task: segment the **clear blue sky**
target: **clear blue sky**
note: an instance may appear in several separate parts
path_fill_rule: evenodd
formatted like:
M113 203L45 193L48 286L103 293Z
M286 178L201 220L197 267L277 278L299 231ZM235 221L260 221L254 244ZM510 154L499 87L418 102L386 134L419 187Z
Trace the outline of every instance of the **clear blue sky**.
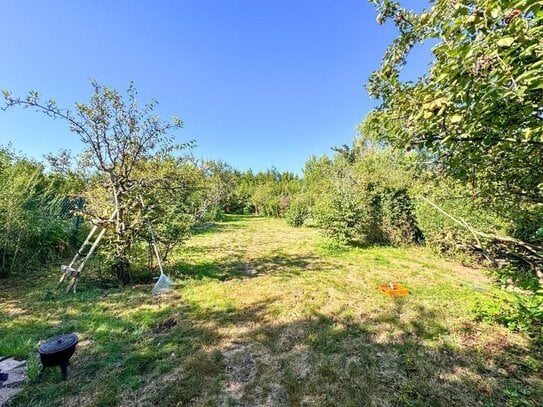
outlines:
M309 155L328 153L331 146L349 143L356 134L356 126L373 106L363 86L368 76L379 64L385 49L396 33L393 26L376 24L374 8L365 0L268 0L90 1L58 0L50 1L0 0L0 89L9 89L19 96L33 89L67 107L73 106L75 101L87 101L90 94L88 78L94 78L104 84L124 91L131 80L135 81L142 102L154 97L160 102L158 113L165 118L175 114L184 120L185 126L178 134L179 141L194 139L198 145L194 152L196 156L223 160L238 168L259 170L271 167L298 172ZM0 144L12 143L16 150L37 158L63 148L80 151L81 145L77 137L69 132L66 124L27 110L0 111ZM409 75L415 76L428 66L428 51L422 50L410 57ZM405 6L420 9L427 2L420 0L404 1Z

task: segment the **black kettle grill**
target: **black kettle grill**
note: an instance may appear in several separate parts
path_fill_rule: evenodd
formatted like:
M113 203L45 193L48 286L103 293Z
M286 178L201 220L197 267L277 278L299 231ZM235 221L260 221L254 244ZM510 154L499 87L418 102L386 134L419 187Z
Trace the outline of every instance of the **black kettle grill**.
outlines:
M69 364L70 357L74 354L76 346L78 342L78 337L74 334L64 334L48 339L47 341L40 345L39 350L40 358L42 366L38 379L42 374L46 367L60 366L63 381L67 380L67 367Z

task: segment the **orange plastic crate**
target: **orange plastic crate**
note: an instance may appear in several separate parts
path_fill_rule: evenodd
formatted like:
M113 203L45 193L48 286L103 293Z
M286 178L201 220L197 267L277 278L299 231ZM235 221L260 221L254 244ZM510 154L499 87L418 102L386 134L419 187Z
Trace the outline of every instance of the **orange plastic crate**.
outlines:
M409 290L407 288L402 286L398 284L393 284L392 287L388 284L382 284L384 285L379 285L379 291L386 295L390 297L405 296L409 294Z

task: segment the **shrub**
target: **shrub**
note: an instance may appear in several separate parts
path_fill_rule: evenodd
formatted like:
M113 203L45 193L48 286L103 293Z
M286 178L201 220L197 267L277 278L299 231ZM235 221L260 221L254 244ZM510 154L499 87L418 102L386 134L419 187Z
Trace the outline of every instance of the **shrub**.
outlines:
M475 309L478 319L493 323L498 323L505 326L511 330L521 332L526 332L534 341L536 345L543 345L543 293L527 296L518 296L510 304L496 306L479 304Z
M17 157L4 148L0 153L0 225L0 276L6 276L13 273L21 273L45 263L55 258L69 247L73 232L72 222L66 214L65 202L44 174L42 166L29 160Z
M304 223L311 215L309 204L305 198L301 196L296 197L290 205L285 214L286 222L290 225L296 227L301 227Z
M318 223L327 236L334 238L343 243L357 245L382 244L389 244L399 246L422 242L422 234L417 225L411 201L406 189L394 190L390 189L383 191L369 190L362 194L352 191L345 192L333 196L328 203L321 205L317 211Z
M518 213L511 214L515 224L511 227L510 233L513 237L539 245L543 244L543 209L541 206L533 205L524 205L523 207L519 208Z
M307 201L313 203L317 223L327 236L334 238L343 243L357 245L382 244L403 245L417 243L422 240L422 235L416 221L414 209L409 192L415 183L415 170L421 157L411 154L402 154L385 147L367 144L362 137L354 142L352 147L345 146L334 149L337 153L333 160L324 157L320 159L312 158L307 162L304 171L304 195L308 197Z
M318 225L324 231L325 235L345 244L360 245L375 243L382 241L379 226L375 221L376 217L374 213L376 208L368 198L368 196L361 196L356 194L351 191L347 191L333 195L328 201L322 202L316 209L316 216Z
M422 233L419 228L415 217L413 205L406 189L399 189L397 190L388 190L383 193L381 199L382 227L383 233L388 243L398 246L422 242Z

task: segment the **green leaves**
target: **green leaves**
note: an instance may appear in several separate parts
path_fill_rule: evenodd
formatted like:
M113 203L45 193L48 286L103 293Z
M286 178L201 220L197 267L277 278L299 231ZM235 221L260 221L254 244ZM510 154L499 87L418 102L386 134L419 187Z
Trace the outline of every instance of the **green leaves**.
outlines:
M504 38L500 38L497 42L498 47L502 47L506 48L511 46L514 42L515 41L513 37L502 37Z
M456 123L460 123L462 120L462 115L458 114L453 114L450 119L451 123L456 124Z
M459 0L452 6L447 0L436 0L431 10L414 17L417 24L407 27L402 27L383 58L383 68L372 75L368 84L372 96L379 98L382 102L365 120L361 127L366 135L399 147L433 152L432 157L449 175L473 184L493 202L496 196L503 196L524 202L543 202L543 197L537 185L543 183L543 112L543 32L538 15L542 9L543 1L517 1L504 7L501 2L477 0ZM398 79L404 63L394 64L394 59L404 61L414 45L431 39L438 42L433 48L434 59L430 70L416 82L403 83ZM400 7L394 1L389 7ZM386 75L385 68L395 73Z

